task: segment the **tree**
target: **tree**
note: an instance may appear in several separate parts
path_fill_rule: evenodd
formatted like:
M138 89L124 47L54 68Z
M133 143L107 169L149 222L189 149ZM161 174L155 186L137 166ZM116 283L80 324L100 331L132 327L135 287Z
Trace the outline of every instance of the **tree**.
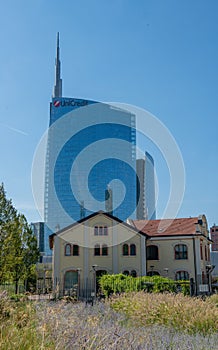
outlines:
M12 201L7 199L3 183L0 186L0 283L8 281L13 281L15 284L15 293L18 293L18 285L20 280L24 281L27 278L31 271L32 266L38 261L39 253L37 246L37 241L24 215L17 212L12 203Z

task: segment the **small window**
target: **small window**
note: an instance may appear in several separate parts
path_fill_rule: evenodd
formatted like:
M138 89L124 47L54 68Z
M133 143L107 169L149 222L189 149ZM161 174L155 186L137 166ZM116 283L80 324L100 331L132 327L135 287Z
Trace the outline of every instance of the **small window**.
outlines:
M94 248L94 255L96 256L100 256L100 245L98 244L96 244Z
M123 247L123 254L124 256L128 256L129 254L129 249L128 244L124 244Z
M79 256L79 246L75 244L73 246L73 256Z
M102 256L107 256L108 254L108 249L107 245L103 244L105 245L102 245Z
M65 247L65 256L70 256L71 254L71 245L70 244L66 244Z
M184 244L179 244L175 246L175 259L178 260L183 259L187 259L188 257L187 250L187 246Z
M94 229L94 235L98 235L98 226L95 226Z
M94 235L97 236L108 235L108 227L106 226L95 226L94 229Z
M131 244L130 247L130 254L131 256L135 256L136 254L136 245L135 244Z
M203 259L203 249L202 242L200 242L200 257L202 261Z
M124 273L123 274L127 276L129 276L129 272L130 271L126 270L122 272Z
M158 254L159 256L158 251L158 247L155 245L149 245L151 246L147 246L147 260L157 260L159 259Z
M205 260L207 261L208 260L207 257L207 246L205 244Z
M132 278L133 277L137 277L137 274L135 270L132 270L131 273Z
M176 280L189 280L189 273L186 271L180 271L176 272Z
M150 277L154 276L158 275L156 276L160 275L159 272L155 271L148 271L147 274L147 276L151 276Z

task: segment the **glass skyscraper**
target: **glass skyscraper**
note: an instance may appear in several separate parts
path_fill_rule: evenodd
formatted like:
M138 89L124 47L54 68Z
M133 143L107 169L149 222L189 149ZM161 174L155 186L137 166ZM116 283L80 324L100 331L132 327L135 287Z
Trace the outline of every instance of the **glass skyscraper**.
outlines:
M40 261L41 263L44 255L45 255L45 251L44 247L45 243L44 230L44 222L34 222L36 223L31 223L31 227L32 231L34 234L37 240L37 246L39 250L40 254Z
M138 203L136 216L139 221L144 219L148 220L152 220L156 219L156 214L155 191L155 182L154 165L154 161L151 155L147 152L145 152L144 158L138 159L136 161L136 170L139 181L137 183L137 201Z
M88 100L73 98L66 98L62 96L62 85L59 40L59 33L57 39L56 71L55 82L52 100L50 104L50 118L47 145L44 204L45 236L45 251L47 255L51 254L48 242L49 234L65 227L96 211L101 210L109 211L115 216L124 221L129 218L137 219L137 204L139 197L139 179L137 175L136 158L136 140L135 115L122 109L114 107L108 104ZM144 193L144 181L141 187Z

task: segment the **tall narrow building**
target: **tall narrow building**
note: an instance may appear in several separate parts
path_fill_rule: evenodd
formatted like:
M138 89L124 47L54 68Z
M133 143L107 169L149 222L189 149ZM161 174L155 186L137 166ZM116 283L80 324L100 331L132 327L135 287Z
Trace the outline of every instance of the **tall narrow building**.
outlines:
M218 277L218 225L214 224L211 228L210 226L210 235L212 242L210 255L211 259L211 263L214 267L213 272L212 270L212 275L215 279L216 278ZM202 253L203 255L203 252Z
M30 224L32 231L35 236L37 240L37 247L39 250L40 255L39 260L41 263L43 260L43 258L45 254L44 243L45 245L44 230L44 222L35 222Z
M213 251L214 251L218 252L218 225L214 224L210 229L210 234L212 242L211 249Z
M136 168L138 180L137 183L137 203L138 201L136 217L139 221L144 219L149 220L156 220L156 214L155 191L155 180L154 165L154 161L151 155L147 152L145 152L144 158L138 159L136 161Z

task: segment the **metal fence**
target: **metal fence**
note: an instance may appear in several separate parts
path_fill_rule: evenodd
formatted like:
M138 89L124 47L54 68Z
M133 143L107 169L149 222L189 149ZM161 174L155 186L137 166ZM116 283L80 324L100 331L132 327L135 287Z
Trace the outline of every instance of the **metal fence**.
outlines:
M11 283L5 283L0 285L0 292L5 291L7 291L8 294L15 294L15 284ZM18 287L18 294L22 294L25 293L25 288L24 284L19 284Z

